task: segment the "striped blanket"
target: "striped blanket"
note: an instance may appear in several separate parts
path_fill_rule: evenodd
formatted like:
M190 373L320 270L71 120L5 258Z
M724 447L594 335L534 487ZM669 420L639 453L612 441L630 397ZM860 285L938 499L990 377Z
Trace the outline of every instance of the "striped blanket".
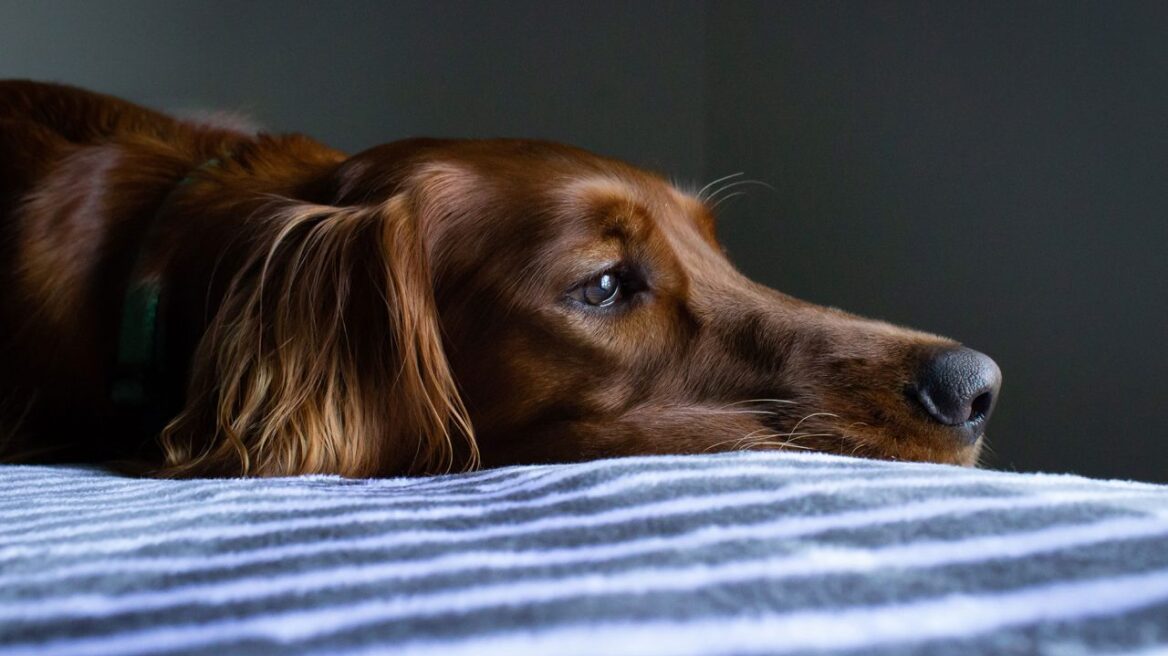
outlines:
M1168 653L1168 487L1063 476L1009 474L939 466L877 462L813 454L745 453L691 457L632 458L563 466L529 466L426 479L350 480L322 477L261 480L163 481L125 479L97 468L0 466L0 654L364 654L717 654L819 652L858 654L1089 653Z

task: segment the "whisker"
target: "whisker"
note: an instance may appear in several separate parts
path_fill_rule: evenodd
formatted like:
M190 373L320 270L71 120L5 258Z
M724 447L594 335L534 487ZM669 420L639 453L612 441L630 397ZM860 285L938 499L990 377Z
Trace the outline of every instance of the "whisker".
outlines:
M770 415L772 416L776 414L774 411L755 409L729 409L722 407L724 408L716 408L710 411L722 414L747 414Z
M777 440L773 439L781 436L776 434L768 434L760 436L754 441L745 446L742 450L752 449L760 447L780 447L807 450L814 450L813 448L797 444L792 440Z
M758 435L765 432L766 428L761 428L755 430L736 441L731 450L737 451L749 449L752 443L751 439L765 439L769 437L769 434Z
M811 447L796 444L790 441L763 441L752 445L752 447L775 447L795 449L812 451L815 450Z
M760 407L756 407L748 409L739 409L735 406L740 406L748 404L760 405L765 404L796 404L798 402L778 399L752 399L727 403L717 407L712 410L714 412L732 414L754 414L779 417L780 413L776 410L766 409Z
M791 431L790 434L796 433L802 424L813 417L820 416L827 416L839 419L839 415L827 412L818 412L816 413L812 413L799 420Z
M740 446L744 441L749 439L756 434L765 429L758 429L744 436L732 438L715 443L703 449L703 452L707 452L716 448L732 443L734 444L727 450L732 451L742 450Z
M737 441L734 450L739 451L752 449L758 443L777 437L774 433L764 432L767 429L759 429L752 432L743 438Z
M982 447L978 455L975 466L979 468L986 466L991 458L998 456L988 441L984 436L982 442Z
M837 433L799 433L794 435L774 433L770 433L758 437L755 442L746 445L744 449L752 448L758 444L757 440L768 440L772 438L780 437L784 438L783 442L793 445L802 440L810 438L823 437L836 437ZM813 450L813 447L804 447Z
M729 406L753 403L776 403L797 404L797 401L783 399L763 398L759 398L755 399L750 399L728 403Z
M734 198L742 196L746 194L745 190L737 192L731 193L724 197L720 199L710 207L710 211L716 210L718 206L725 202Z
M764 187L777 194L777 189L772 185L763 181L751 179L734 181L722 186L705 198L704 202L708 203L716 198L721 194L733 188L745 185L755 185Z
M730 443L732 442L736 445L749 438L764 429L758 429L742 437L736 437L714 443L703 449L703 452L707 452L711 450ZM737 450L735 447L729 450Z
M743 175L745 173L740 171L740 172L735 173L719 178L708 183L695 193L695 197L703 202L705 202L703 195L709 188L721 182Z
M730 451L740 451L761 448L786 448L812 451L819 450L815 447L799 444L800 441L819 438L839 438L841 451L849 445L849 440L837 432L800 432L800 428L807 422L816 417L829 417L840 419L838 414L827 412L812 412L799 419L789 432L783 433L770 432L765 428L758 429L741 436L716 442L704 448L703 453L726 447ZM755 398L729 402L712 410L717 413L772 416L777 418L781 414L773 410L752 409L738 409L734 407L749 404L783 404L796 405L800 402L787 399L763 398ZM861 443L853 443L853 454L865 446ZM853 422L848 428L867 425L862 422Z
M819 437L835 437L840 436L836 433L832 432L828 432L824 433L800 433L792 436L784 435L784 437L788 437L794 440Z

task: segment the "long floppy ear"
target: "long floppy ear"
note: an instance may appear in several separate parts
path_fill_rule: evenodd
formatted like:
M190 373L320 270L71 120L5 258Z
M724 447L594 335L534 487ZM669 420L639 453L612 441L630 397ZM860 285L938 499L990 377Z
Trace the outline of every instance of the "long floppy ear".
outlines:
M381 205L343 208L295 203L263 214L260 237L235 276L195 354L186 408L160 435L166 463L161 475L182 476L289 475L307 473L332 473L350 476L445 472L478 464L472 429L445 355L422 238L408 198L398 195Z

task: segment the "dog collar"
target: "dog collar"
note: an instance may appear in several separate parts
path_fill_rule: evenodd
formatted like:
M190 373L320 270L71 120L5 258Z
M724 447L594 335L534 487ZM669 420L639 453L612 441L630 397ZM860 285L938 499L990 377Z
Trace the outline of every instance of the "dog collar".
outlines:
M156 219L148 229L139 250L122 305L114 379L110 388L110 399L115 406L140 413L143 429L154 432L161 429L167 419L162 408L162 390L165 372L165 333L162 319L164 282L161 273L148 270L147 254L156 232ZM155 220L178 192L195 181L198 173L219 166L222 161L218 156L204 162L187 174L163 200L155 215Z
M123 304L118 344L117 373L111 391L111 400L119 406L140 406L146 404L150 385L161 370L162 360L159 317L162 289L162 280L155 275L132 282L128 287Z

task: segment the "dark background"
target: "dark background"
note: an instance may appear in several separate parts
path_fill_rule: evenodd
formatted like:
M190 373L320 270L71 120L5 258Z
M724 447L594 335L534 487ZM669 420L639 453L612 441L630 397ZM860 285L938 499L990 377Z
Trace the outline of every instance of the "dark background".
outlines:
M0 2L0 77L30 77L82 85L165 109L241 110L272 131L300 131L351 151L407 136L527 136L569 142L654 169L691 188L736 171L773 185L722 205L720 232L734 259L752 277L809 300L951 336L996 357L1005 373L1003 395L990 429L993 467L1168 481L1168 291L1168 4L1161 2L859 2L305 3L171 2Z

